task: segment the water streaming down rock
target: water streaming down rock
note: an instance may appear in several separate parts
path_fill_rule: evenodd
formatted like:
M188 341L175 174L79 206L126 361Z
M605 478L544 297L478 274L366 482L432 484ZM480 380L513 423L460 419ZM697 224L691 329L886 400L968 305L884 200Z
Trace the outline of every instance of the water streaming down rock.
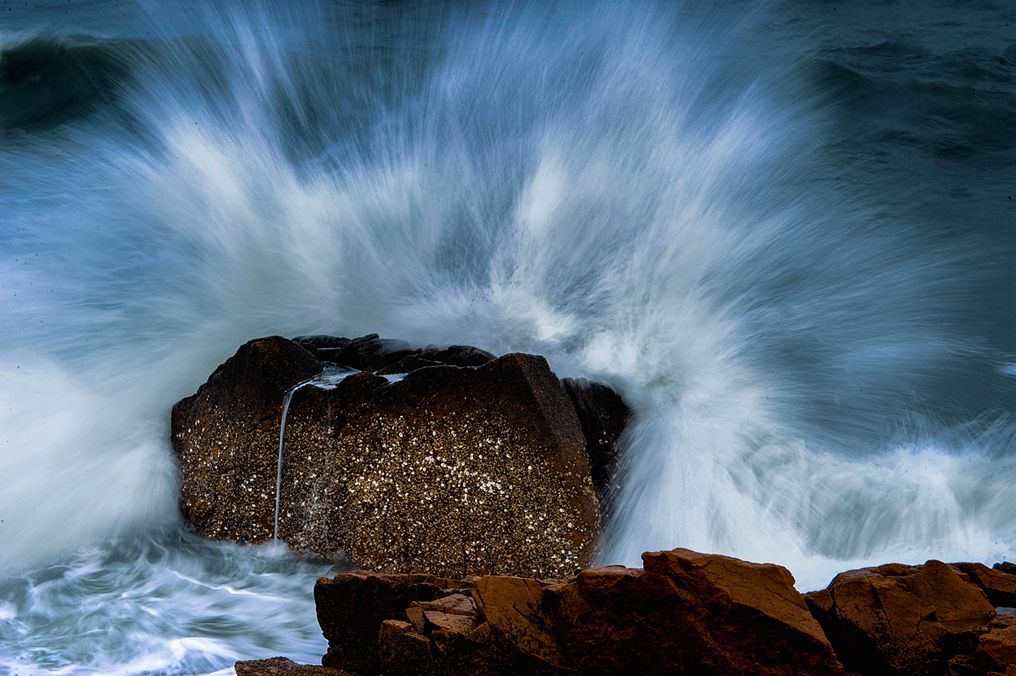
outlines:
M303 387L310 386L326 389L332 389L347 376L357 372L356 370L326 365L325 371L311 379L290 387L283 396L280 424L275 492L275 502L273 528L273 541L279 542L278 529L283 470L285 434L286 420L292 398L296 391Z
M278 542L278 524L281 499L282 476L284 452L285 428L290 402L295 391L304 386L311 384L312 381L307 381L294 386L287 390L283 398L282 411L280 418L280 425L275 493L275 503L273 529L273 541Z

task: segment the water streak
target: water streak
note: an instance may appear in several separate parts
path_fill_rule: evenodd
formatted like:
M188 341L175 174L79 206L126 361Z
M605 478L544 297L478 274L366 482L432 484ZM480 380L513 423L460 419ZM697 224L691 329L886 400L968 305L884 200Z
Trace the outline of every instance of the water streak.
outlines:
M278 450L275 496L273 536L273 542L279 542L279 520L281 501L281 493L283 470L285 431L289 408L294 394L300 389L307 386L312 386L319 389L328 390L334 389L342 380L359 371L329 364L320 374L290 387L284 394L282 404Z

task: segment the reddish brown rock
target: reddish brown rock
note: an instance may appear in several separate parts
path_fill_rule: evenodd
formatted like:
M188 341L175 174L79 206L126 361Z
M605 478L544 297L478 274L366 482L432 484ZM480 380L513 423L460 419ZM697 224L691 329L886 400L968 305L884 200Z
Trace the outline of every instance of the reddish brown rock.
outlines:
M937 561L930 561L922 566L892 564L840 573L825 590L808 594L805 598L846 668L865 674L944 674L950 659L974 651L983 627L995 616L994 606L977 586L972 584L953 567Z
M349 662L340 657L365 650L360 642L367 631L358 621L354 632L319 606L319 616L330 647L326 664L372 673L513 674L631 673L742 674L835 674L843 672L820 628L793 587L793 577L780 566L756 564L682 550L644 555L645 570L612 567L586 570L573 577L558 581L501 576L486 576L460 581L463 588L436 599L404 603L401 616L375 622L375 650L382 660L372 669L363 669L364 661ZM340 610L347 616L369 606L370 590L413 585L404 576L351 574L318 583L344 589L355 602ZM387 612L396 604L382 602Z
M1004 573L1012 574L1016 574L1016 563L1009 562L1005 561L1006 562L1000 562L993 565L993 569L998 570Z
M979 563L956 563L951 566L963 576L982 590L991 603L999 607L1016 607L1016 574L1004 572L1005 569L991 568Z
M380 626L384 620L405 620L405 610L417 601L429 601L464 591L468 582L427 575L379 575L367 573L346 573L331 579L319 577L314 589L317 616L322 632L329 643L329 649L322 661L324 665L364 673L377 673L379 669L377 639Z
M478 624L476 607L472 598L463 594L454 594L432 601L414 602L406 613L417 632L429 634L435 631L445 630L466 633Z
M546 584L537 580L503 576L488 576L476 579L472 592L479 615L486 624L482 642L487 645L490 652L496 653L504 668L517 673L558 673L565 665L558 644L552 619L548 616L544 593Z
M584 570L571 583L548 589L560 641L569 662L585 673L834 674L842 671L825 636L793 585L793 577L782 566L749 563L732 558L680 550L643 554L644 571L615 568Z
M386 620L381 624L376 643L379 654L379 668L381 673L393 676L411 676L434 673L434 661L431 650L431 641L420 633L416 633L410 623L398 620Z
M365 371L348 377L332 389L302 387L293 394L287 419L278 527L280 539L296 549L375 570L448 574L517 574L537 577L565 575L590 562L600 530L600 506L592 481L586 437L571 399L542 356L511 354L497 358L466 345L412 351L404 342L383 340L374 335L352 340L322 336L303 338L300 344L277 337L248 342L193 395L173 408L173 440L182 473L181 508L190 525L204 536L258 543L272 538L281 403L286 389L319 373L322 358L358 368L383 369L410 362L427 364L394 383Z
M949 661L948 676L978 676L991 675L1016 676L1016 614L1008 614L1000 616L988 624L979 638L977 646L971 653L958 656Z
M981 635L974 656L980 659L984 665L990 669L1007 674L1016 673L1016 614L1010 613L998 617L989 624L985 633Z

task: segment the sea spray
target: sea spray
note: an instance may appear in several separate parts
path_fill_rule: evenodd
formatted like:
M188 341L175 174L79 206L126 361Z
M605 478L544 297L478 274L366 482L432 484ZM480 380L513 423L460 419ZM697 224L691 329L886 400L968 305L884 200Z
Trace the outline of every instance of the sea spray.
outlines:
M316 577L336 573L336 568L300 560L272 543L251 547L205 540L174 527L149 531L82 547L63 557L59 563L40 568L22 576L0 578L0 672L91 674L207 674L231 667L236 660L282 653L303 663L317 663L327 647L316 621L312 590Z
M758 17L657 6L544 8L536 4L491 9L484 15L407 15L408 32L394 37L384 67L367 59L362 22L278 7L243 13L194 12L188 40L172 35L130 48L131 83L107 107L46 134L20 136L0 153L9 226L3 236L4 353L57 372L28 400L6 379L4 476L20 477L0 501L16 523L11 558L32 560L81 538L142 528L173 510L173 478L150 469L167 464L164 413L236 345L258 335L380 332L421 343L470 343L498 352L544 353L561 376L594 376L615 386L637 409L622 465L621 491L603 550L604 561L636 563L640 550L678 544L785 563L797 571L817 560L818 580L854 558L924 557L957 550L977 559L1003 556L1016 537L998 509L1016 500L1016 460L983 428L1009 425L988 404L1007 401L1014 380L995 367L996 355L968 331L964 306L983 269L975 242L942 241L869 206L870 196L844 194L854 177L820 151L830 118L785 61L756 57L761 37L748 38ZM21 508L67 454L83 483L122 486L94 506L87 491L47 506L45 522ZM63 423L51 426L45 390L64 379L82 394ZM64 514L88 522L50 541L36 536ZM112 416L97 415L102 400L122 409ZM17 468L42 452L46 466ZM436 46L420 60L416 44Z
M979 8L959 21L922 3L861 3L833 14L818 2L745 11L740 3L473 4L462 8L280 4L225 10L150 4L151 24L123 26L115 15L93 21L118 58L103 78L130 73L91 104L68 107L42 125L26 125L18 110L4 118L0 151L0 478L0 569L12 573L61 563L79 545L145 534L174 523L177 494L166 421L169 409L239 345L255 336L376 332L425 343L470 343L498 353L517 350L545 354L558 374L609 381L636 410L625 440L621 493L603 550L604 562L637 563L640 550L685 546L787 564L804 588L820 586L838 569L888 560L975 559L990 562L1014 554L1016 489L1012 311L1011 165L1013 111L1007 10ZM52 627L17 628L11 645L33 645ZM48 655L16 657L65 664L76 656L48 641ZM37 25L28 23L0 43L3 53L18 49ZM45 69L4 87L45 87ZM4 102L40 100L22 90ZM77 12L111 11L89 2ZM41 25L69 21L56 12Z

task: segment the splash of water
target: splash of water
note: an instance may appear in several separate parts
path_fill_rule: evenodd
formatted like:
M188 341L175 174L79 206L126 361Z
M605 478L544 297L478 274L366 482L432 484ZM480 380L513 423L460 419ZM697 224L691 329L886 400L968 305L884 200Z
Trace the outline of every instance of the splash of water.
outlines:
M3 673L100 674L231 674L234 661L283 654L305 663L316 663L327 647L316 621L312 591L315 577L333 572L327 567L292 560L283 548L269 544L244 548L228 543L210 542L173 529L84 546L57 562L20 577L0 578L0 669Z
M815 585L848 562L929 556L986 559L1012 553L1016 475L1012 421L982 408L960 422L939 410L951 387L1011 387L957 317L978 267L976 246L941 248L916 226L896 221L849 194L855 178L819 151L831 126L819 100L753 30L760 18L686 7L522 5L457 13L423 9L405 24L366 11L262 9L245 16L196 13L179 33L120 47L133 77L101 111L42 134L21 130L0 153L4 183L0 298L4 304L0 475L15 478L0 496L5 541L0 566L10 570L104 535L141 530L173 519L176 486L167 444L166 411L241 343L257 335L381 333L424 343L472 343L495 352L519 350L545 353L560 375L601 378L622 391L637 413L625 443L621 494L603 546L603 561L636 563L642 549L686 546L788 564L805 585ZM67 476L60 497L40 505L31 496L53 493L54 476Z
M284 393L280 421L280 428L277 461L277 471L274 500L273 541L279 542L279 516L280 512L286 423L290 406L294 393L303 388L309 386L325 390L334 389L343 379L358 371L327 364L325 369L321 373L314 377L296 384L291 387Z

